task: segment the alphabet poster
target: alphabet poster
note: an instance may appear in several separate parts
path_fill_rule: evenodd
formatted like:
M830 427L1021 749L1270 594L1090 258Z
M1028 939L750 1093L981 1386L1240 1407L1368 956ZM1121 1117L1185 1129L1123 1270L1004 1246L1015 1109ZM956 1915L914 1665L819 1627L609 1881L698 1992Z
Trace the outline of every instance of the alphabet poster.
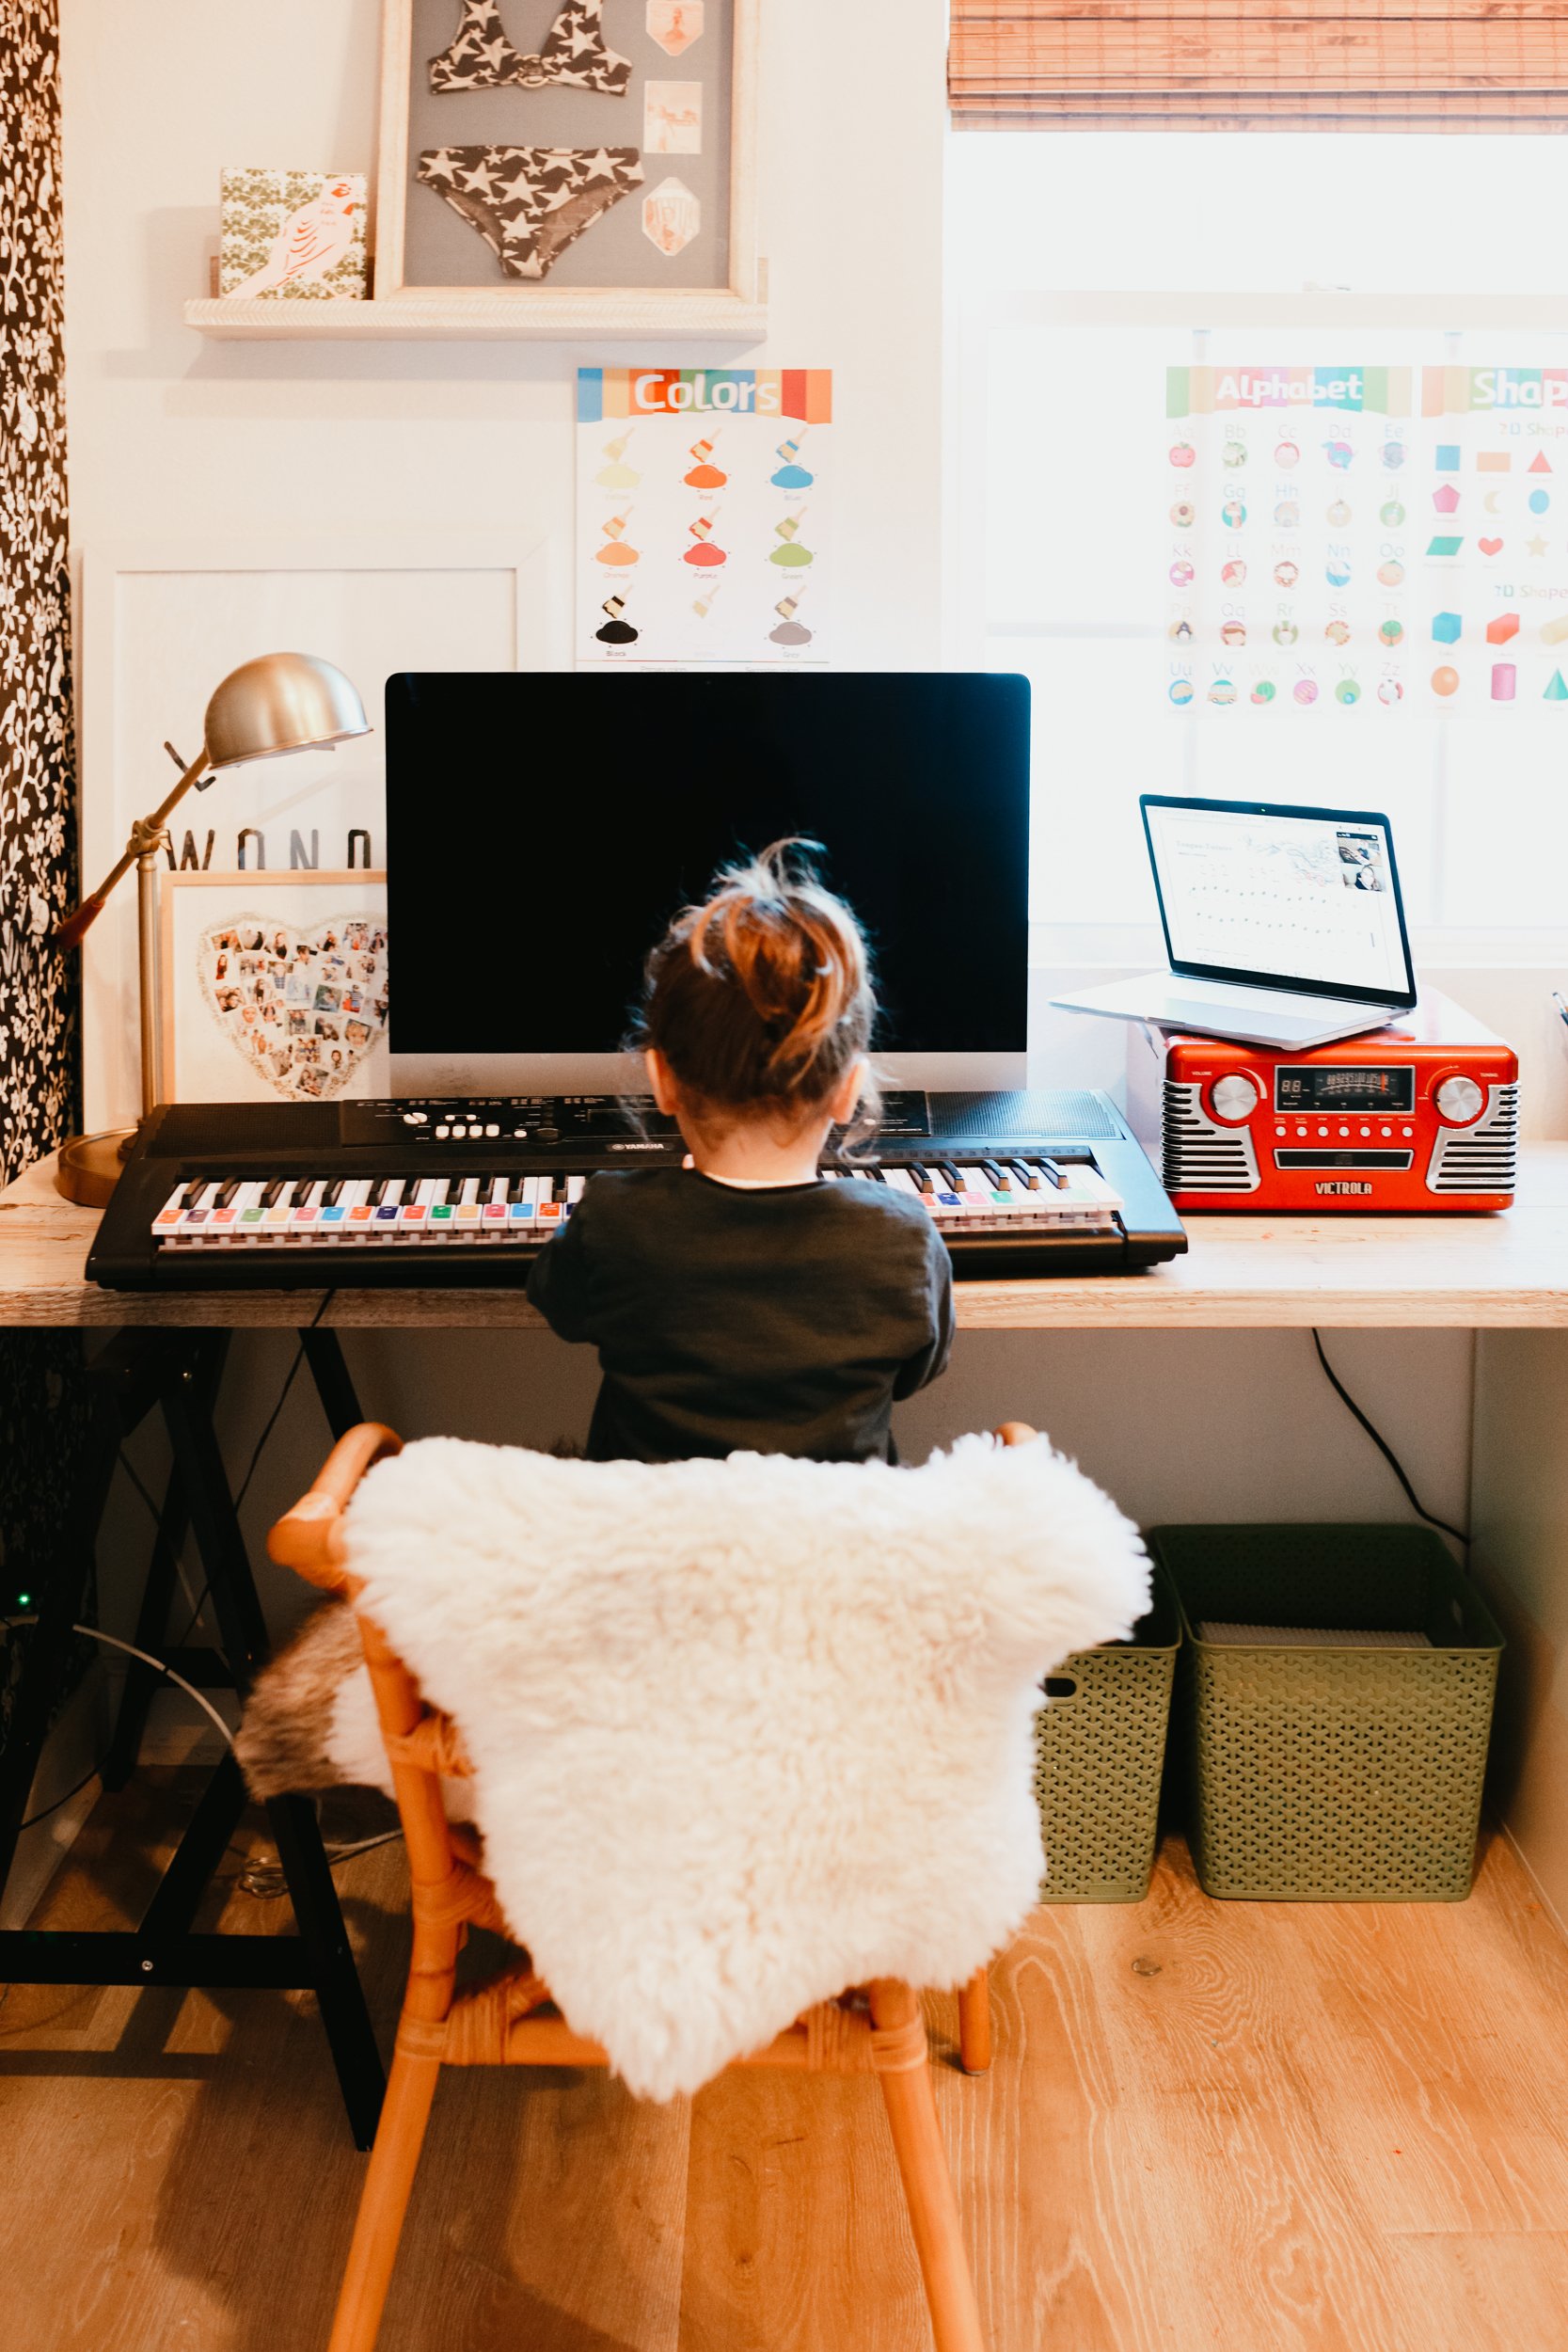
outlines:
M578 373L578 502L577 661L578 667L824 665L831 658L832 374L829 371L584 368Z
M1353 367L1180 367L1167 370L1167 699L1180 710L1195 705L1311 707L1323 703L1352 710L1367 697L1396 707L1408 691L1415 591L1413 545L1417 527L1410 370Z
M1172 705L1339 709L1485 706L1500 712L1527 700L1568 707L1568 371L1436 366L1414 370L1341 365L1173 368L1167 372L1166 697Z

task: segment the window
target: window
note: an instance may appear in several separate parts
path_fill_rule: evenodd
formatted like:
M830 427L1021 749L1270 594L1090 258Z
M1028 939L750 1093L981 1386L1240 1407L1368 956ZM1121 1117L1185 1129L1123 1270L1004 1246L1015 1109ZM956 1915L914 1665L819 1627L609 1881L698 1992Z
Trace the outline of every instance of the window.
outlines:
M1425 370L1568 370L1568 291L1542 282L1558 266L1527 224L1553 218L1562 150L1552 138L1290 134L1046 134L958 135L949 142L948 224L954 359L955 658L1030 675L1035 693L1034 919L1092 956L1116 928L1155 921L1135 804L1141 789L1381 807L1393 817L1412 925L1467 936L1448 952L1501 960L1523 934L1568 928L1568 702L1545 691L1568 644L1542 640L1542 621L1568 612L1568 406L1534 422L1508 480L1480 475L1476 436L1420 416ZM1261 366L1410 371L1401 598L1331 605L1301 580L1298 644L1275 647L1274 564L1286 562L1291 483L1276 479L1273 410L1248 418L1241 514L1252 577L1228 644L1212 579L1190 609L1171 582L1180 497L1165 414L1169 369L1254 370ZM1302 432L1304 540L1323 569L1324 516L1394 512L1374 434L1335 488L1323 472L1323 416L1308 408ZM1484 641L1499 590L1478 570L1477 542L1533 552L1517 650ZM1465 502L1463 558L1435 557L1439 449ZM1227 553L1206 480L1202 570ZM1195 692L1185 707L1170 700L1174 650L1191 651ZM1439 618L1453 603L1465 632L1462 656L1449 663ZM1396 659L1380 636L1379 612L1403 614ZM1311 671L1319 690L1310 706L1295 701L1290 682ZM1526 478L1525 450L1546 453L1551 473ZM1191 646L1172 647L1183 610L1191 610ZM1399 699L1378 700L1385 671L1402 681ZM1208 686L1224 674L1234 697L1209 700ZM1464 684L1448 695L1433 680L1450 668Z

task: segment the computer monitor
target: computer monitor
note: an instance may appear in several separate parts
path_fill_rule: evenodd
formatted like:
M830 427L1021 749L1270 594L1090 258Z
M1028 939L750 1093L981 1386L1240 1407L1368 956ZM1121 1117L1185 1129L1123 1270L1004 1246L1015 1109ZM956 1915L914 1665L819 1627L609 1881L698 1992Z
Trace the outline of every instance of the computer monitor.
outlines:
M1026 1044L1029 689L1023 677L971 674L683 673L633 676L555 673L403 674L387 681L386 718L391 1073L396 1093L454 1096L645 1089L641 1064L624 1052L647 952L677 910L703 896L717 867L789 834L821 843L821 877L854 907L871 941L881 1006L877 1060L895 1084L962 1089L1022 1085Z

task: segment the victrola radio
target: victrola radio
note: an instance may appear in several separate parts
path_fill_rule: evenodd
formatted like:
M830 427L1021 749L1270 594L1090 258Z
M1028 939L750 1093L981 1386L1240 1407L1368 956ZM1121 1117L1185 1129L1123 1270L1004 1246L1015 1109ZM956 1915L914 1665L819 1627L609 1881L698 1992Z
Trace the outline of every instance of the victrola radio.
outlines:
M1177 1208L1183 1211L1494 1211L1510 1206L1514 1192L1518 1118L1518 1062L1513 1050L1441 994L1424 994L1414 1011L1375 1031L1307 1051L1284 1051L1140 1026L1129 1027L1130 1122L1151 1156Z

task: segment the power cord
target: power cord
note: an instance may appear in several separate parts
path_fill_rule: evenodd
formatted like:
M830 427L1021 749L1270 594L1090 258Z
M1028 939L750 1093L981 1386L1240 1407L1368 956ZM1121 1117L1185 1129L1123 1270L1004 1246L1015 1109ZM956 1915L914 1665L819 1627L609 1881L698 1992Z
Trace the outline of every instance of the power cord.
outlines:
M233 1746L232 1733L223 1718L199 1691L168 1665L141 1648L95 1628L76 1624L71 1627L73 1633L124 1653L143 1662L186 1692L214 1724L227 1746ZM18 1835L53 1816L89 1785L102 1770L102 1758L69 1791L20 1823ZM0 1619L8 1633L38 1624L37 1614Z
M1421 1519L1452 1537L1468 1550L1470 1535L1425 1508L1418 1497L1410 1479L1392 1449L1345 1387L1328 1361L1319 1330L1314 1327L1311 1334L1317 1356L1323 1372L1334 1391L1382 1454L1394 1473L1412 1508Z
M167 1664L139 1647L98 1629L76 1624L71 1631L138 1660L187 1693L213 1722L228 1748L233 1748L233 1735L224 1719L200 1692ZM237 1878L243 1890L266 1899L287 1893L287 1883L277 1864L254 1860ZM62 1795L19 1824L18 1835L40 1823L68 1804L97 1777L102 1766L98 1763ZM348 1844L325 1849L331 1867L403 1836L402 1827ZM0 1624L8 1633L37 1625L37 1615L0 1618Z

